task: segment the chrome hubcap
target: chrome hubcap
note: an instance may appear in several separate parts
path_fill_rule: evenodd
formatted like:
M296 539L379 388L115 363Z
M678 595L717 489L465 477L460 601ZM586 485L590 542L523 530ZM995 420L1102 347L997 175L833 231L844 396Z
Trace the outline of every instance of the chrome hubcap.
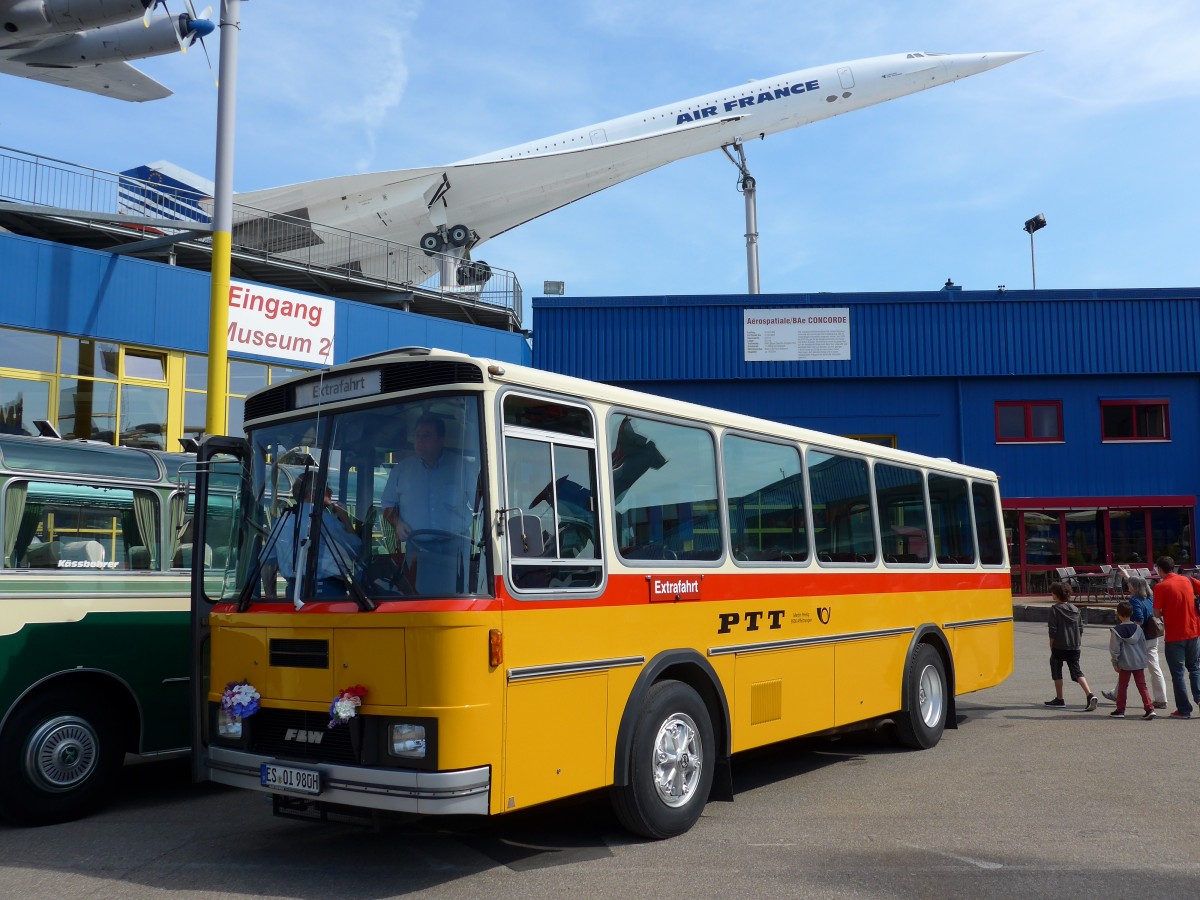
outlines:
M674 713L659 728L654 747L654 783L660 799L668 806L677 808L687 804L692 798L700 779L704 763L702 746L694 720L682 713Z
M943 684L936 668L928 664L922 671L918 682L919 698L919 712L926 726L934 727L941 721L944 711L945 700Z
M73 716L62 716L43 723L30 738L24 758L25 771L32 781L45 791L59 793L74 789L94 771L98 759L99 745L97 735L87 721Z

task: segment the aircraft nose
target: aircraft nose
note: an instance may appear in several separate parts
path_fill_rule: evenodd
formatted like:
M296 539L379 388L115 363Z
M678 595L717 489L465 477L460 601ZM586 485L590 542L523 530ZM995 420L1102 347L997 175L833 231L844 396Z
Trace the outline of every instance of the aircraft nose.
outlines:
M989 70L999 67L1032 54L1035 51L1019 51L1017 52L996 52L983 54L986 60L986 68Z
M1029 55L1035 51L1020 51L1018 52L993 52L966 54L953 54L941 59L951 80L963 78L996 68Z

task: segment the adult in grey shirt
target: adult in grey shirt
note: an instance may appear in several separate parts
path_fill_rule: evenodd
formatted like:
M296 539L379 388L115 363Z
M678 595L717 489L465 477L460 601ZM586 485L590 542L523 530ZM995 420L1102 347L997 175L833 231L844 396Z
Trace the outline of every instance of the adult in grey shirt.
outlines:
M460 577L463 573L463 558L467 550L477 474L474 466L467 467L461 454L445 447L445 422L438 416L428 413L419 417L414 430L414 455L392 466L381 500L383 516L392 526L399 540L406 543L407 566L416 568L416 588L422 593L443 593L461 590ZM408 540L416 532L416 540Z

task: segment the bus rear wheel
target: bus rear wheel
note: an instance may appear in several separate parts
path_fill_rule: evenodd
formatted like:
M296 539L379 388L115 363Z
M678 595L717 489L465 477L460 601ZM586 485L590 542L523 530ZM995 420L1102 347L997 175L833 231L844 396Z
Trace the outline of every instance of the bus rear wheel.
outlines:
M677 681L662 681L651 687L636 721L631 742L630 774L628 784L613 788L613 805L620 823L630 831L648 838L661 839L682 834L693 826L703 812L712 783L715 761L715 743L708 711L700 697L690 686Z
M26 701L14 714L0 735L0 768L5 786L0 795L0 815L17 823L35 825L53 824L77 818L96 808L111 792L124 757L115 722L100 699L89 693L56 688Z
M910 658L904 681L905 707L896 720L896 736L901 745L915 749L929 749L939 742L945 727L949 704L945 666L941 656L930 644L919 644Z

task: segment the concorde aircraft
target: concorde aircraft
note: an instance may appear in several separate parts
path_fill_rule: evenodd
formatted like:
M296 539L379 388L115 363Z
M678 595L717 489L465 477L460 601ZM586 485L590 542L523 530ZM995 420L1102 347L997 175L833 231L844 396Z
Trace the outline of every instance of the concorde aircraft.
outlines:
M490 238L572 202L673 161L825 119L977 74L1029 55L1025 52L970 53L908 52L804 69L706 94L442 166L335 177L236 195L237 204L293 217L293 227L281 234L279 253L312 257L323 238L306 223L334 227L424 249L428 255L444 251L461 257Z
M183 0L188 11L152 17L155 7L167 8L164 0L0 0L0 73L69 87L127 101L144 101L169 97L173 91L131 66L128 61L183 51L215 30L210 8L197 15L189 0Z

